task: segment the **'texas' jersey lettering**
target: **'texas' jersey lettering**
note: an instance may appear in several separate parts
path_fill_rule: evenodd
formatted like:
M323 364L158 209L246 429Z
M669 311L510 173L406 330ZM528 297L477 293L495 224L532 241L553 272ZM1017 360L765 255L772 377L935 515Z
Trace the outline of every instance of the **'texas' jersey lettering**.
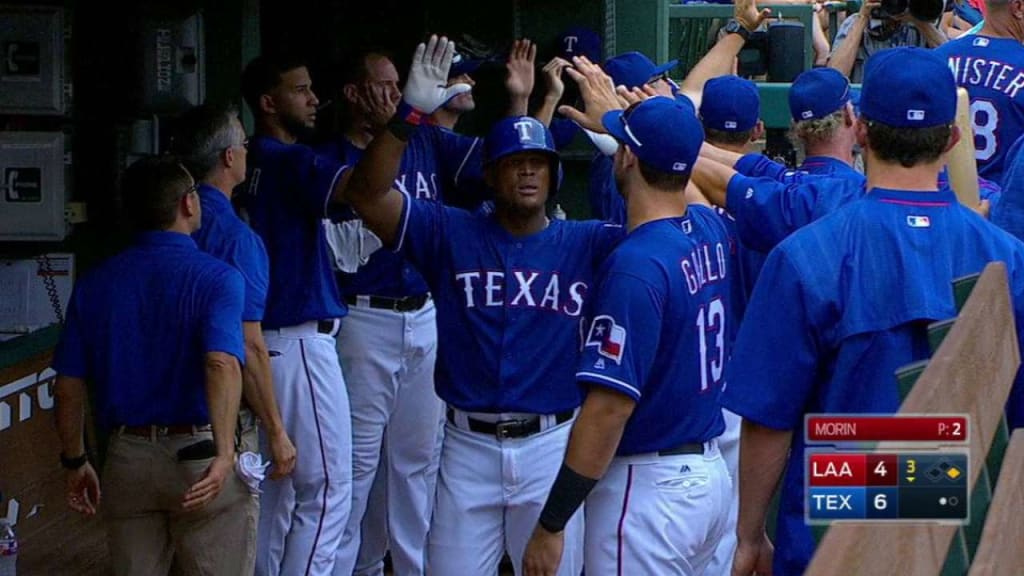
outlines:
M420 199L438 200L439 196L439 190L436 173L426 173L419 171L400 174L394 181L395 187L400 191L413 198Z
M575 318L581 314L588 286L585 282L563 280L558 272L549 272L514 270L509 278L504 271L485 270L457 272L455 276L456 284L461 287L466 308L510 306L552 310Z
M725 279L727 272L727 266L729 250L723 243L719 242L714 244L701 244L679 263L686 279L688 292L692 295L696 294L706 285L715 283Z
M1016 98L1017 94L1024 85L1024 71L1010 64L986 58L969 56L951 56L948 61L949 67L953 73L957 84L961 86L980 86L1006 94L1009 98Z

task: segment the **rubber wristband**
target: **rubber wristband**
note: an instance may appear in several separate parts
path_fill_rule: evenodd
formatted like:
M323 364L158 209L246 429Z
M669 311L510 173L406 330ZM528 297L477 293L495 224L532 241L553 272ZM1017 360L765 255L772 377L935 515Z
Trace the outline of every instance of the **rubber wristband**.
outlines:
M72 458L66 457L62 451L60 454L60 461L63 468L67 470L77 470L86 464L89 460L89 456L88 452L85 452L79 456Z
M599 481L579 474L563 463L539 518L539 524L547 531L553 533L561 532L576 511L583 503L587 496Z

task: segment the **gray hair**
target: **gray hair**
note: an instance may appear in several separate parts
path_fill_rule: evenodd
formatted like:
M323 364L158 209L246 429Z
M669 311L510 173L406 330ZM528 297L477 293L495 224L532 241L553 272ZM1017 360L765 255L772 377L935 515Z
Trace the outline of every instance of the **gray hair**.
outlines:
M190 110L181 118L173 149L183 160L190 171L200 180L207 178L220 162L220 155L228 148L242 144L245 139L244 131L240 130L233 121L238 117L238 108L233 105L218 105L204 104Z

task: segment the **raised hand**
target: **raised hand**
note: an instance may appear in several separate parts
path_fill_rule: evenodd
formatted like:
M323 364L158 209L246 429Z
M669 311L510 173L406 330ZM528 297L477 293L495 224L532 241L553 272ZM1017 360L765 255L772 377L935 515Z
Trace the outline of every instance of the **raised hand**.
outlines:
M545 97L556 101L560 99L564 92L564 83L561 77L563 70L573 65L569 62L559 57L555 57L546 64L542 69L547 85L547 92Z
M536 45L527 39L515 40L506 63L507 74L505 85L510 97L524 99L529 97L534 87L535 79L535 71Z
M471 89L467 84L456 84L446 88L447 78L456 45L446 38L432 35L426 44L420 42L414 53L407 80L402 92L403 96L402 101L405 106L399 106L399 113L406 119L418 123L418 115L429 115L450 99ZM409 113L413 111L417 114Z
M574 67L564 69L579 86L584 105L584 112L571 106L565 105L559 107L559 112L583 127L594 132L603 133L605 132L600 120L607 111L624 109L628 104L617 95L611 79L600 67L581 56L573 59Z
M770 17L771 13L771 9L758 10L756 0L735 0L734 7L734 18L745 28L749 31L753 31L760 27L766 19Z

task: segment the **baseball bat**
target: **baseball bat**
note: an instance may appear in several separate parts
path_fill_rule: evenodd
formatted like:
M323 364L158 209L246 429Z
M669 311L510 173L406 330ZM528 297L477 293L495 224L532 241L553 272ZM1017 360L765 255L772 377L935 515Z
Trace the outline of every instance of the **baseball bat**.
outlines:
M957 102L956 123L960 131L960 140L949 153L948 162L949 182L961 203L967 206L974 207L980 202L978 178L973 131L971 119L969 96L965 88L959 87L957 91Z

